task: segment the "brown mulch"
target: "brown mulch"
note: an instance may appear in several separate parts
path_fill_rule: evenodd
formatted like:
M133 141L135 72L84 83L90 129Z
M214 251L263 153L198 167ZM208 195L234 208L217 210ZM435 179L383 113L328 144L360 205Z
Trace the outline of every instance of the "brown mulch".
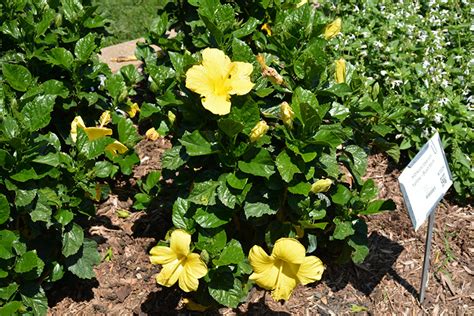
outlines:
M274 302L268 293L256 288L252 289L246 302L236 309L222 308L210 313L225 315L245 314L268 315L340 315L353 313L375 315L474 315L474 243L474 214L472 205L462 207L443 201L438 208L433 238L431 271L425 301L421 306L417 299L423 261L426 224L415 234L396 181L401 172L381 154L370 156L367 177L374 178L380 189L380 198L392 198L397 203L397 210L368 217L370 254L362 265L328 266L320 283L297 287L289 301L282 303ZM122 184L119 195L111 195L107 201L98 207L98 217L89 229L90 235L99 242L99 249L103 258L102 263L95 268L97 279L90 281L82 281L78 279L65 279L48 291L50 315L163 315L190 314L183 308L182 293L177 287L163 288L156 284L154 277L159 271L159 267L151 265L148 258L149 249L162 239L170 225L169 206L165 200L146 212L132 212L128 218L118 218L117 210L130 209L132 202L123 192L135 182ZM142 163L135 171L136 177L141 177L149 172L160 168L160 155L169 144L162 140L155 142L144 140L136 147Z

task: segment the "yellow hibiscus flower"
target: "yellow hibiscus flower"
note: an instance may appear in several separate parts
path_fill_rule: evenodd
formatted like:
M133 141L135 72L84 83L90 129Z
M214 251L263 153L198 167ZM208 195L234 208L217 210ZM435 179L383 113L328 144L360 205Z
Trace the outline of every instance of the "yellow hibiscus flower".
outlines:
M170 247L160 246L153 247L150 251L150 260L152 264L162 264L162 271L156 277L157 283L163 286L170 287L178 281L179 287L186 292L196 291L199 285L199 279L205 276L208 271L206 264L200 258L199 254L190 252L191 235L184 230L178 229L171 232L170 243Z
M160 135L156 130L155 128L151 128L146 131L145 135L147 139L153 141L157 140L160 136Z
M106 146L105 150L110 152L113 156L117 156L118 154L122 154L128 151L128 148L120 142L116 140L114 142Z
M250 80L250 76L253 70L252 64L244 62L231 62L230 58L221 50L213 48L207 48L202 51L202 64L192 66L186 73L186 87L192 91L201 95L204 108L217 115L225 115L229 113L231 108L230 95L244 95L251 91L254 85Z
M312 184L311 188L311 192L316 193L327 192L332 184L332 180L330 179L321 179Z
M268 124L265 121L261 120L262 121L259 121L251 131L250 136L250 141L253 142L257 141L259 139L264 135L265 135L269 128Z
M307 284L321 279L324 268L323 264L320 259L314 256L305 256L305 248L299 241L293 238L280 238L275 244L270 257L261 247L256 245L251 248L249 255L249 260L254 272L249 278L253 280L261 287L268 290L272 290L272 296L274 300L288 300L294 288L299 284Z
M110 135L112 135L112 130L108 128L100 127L86 127L83 120L80 116L76 116L72 122L71 125L70 135L73 142L76 142L77 138L77 129L78 127L84 129L85 133L87 134L88 138L90 141L103 137Z

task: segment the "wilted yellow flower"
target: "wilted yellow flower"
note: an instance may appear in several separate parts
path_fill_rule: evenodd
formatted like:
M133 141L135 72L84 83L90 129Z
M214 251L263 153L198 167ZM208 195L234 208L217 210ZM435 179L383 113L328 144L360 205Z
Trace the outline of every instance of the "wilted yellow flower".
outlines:
M293 238L280 238L275 244L270 257L261 247L256 245L251 248L249 255L249 260L254 272L249 278L253 280L261 287L268 290L272 290L272 296L274 300L288 300L294 288L299 284L307 284L321 279L324 268L323 264L320 259L314 256L305 256L305 248L299 241Z
M199 254L190 252L191 235L184 230L178 229L171 232L170 243L170 247L160 246L153 247L150 251L150 260L152 264L162 264L162 270L156 277L157 282L162 286L170 287L178 281L179 287L186 292L196 291L199 285L198 279L204 277L208 271L206 264L200 258Z
M221 50L213 48L207 48L202 51L202 64L191 67L186 73L186 87L191 90L201 95L204 108L217 115L225 115L229 113L231 107L230 96L235 94L238 95L244 95L251 91L254 85L250 80L250 76L253 70L252 64L244 62L231 62L230 58Z
M311 188L311 192L316 193L327 192L332 184L332 180L328 179L321 179L312 184Z
M336 60L335 65L335 77L336 83L343 83L345 82L346 72L346 61L342 58L338 59L340 60Z
M269 78L271 82L278 85L282 85L284 81L283 77L278 73L276 69L273 68L266 65L265 59L263 55L259 53L256 57L256 58L260 65L262 69L262 75Z
M160 137L159 133L157 132L155 128L151 128L147 130L145 134L146 138L149 140L155 141L156 140Z
M78 127L83 129L87 135L89 140L93 140L110 135L112 135L112 130L108 128L100 127L86 127L84 123L84 122L80 116L76 116L72 122L71 123L71 128L70 132L71 138L75 143L77 139L77 129Z
M187 310L191 311L204 312L210 308L210 306L205 306L194 301L188 298L183 298L182 301L184 304Z
M128 151L128 148L120 142L116 140L114 142L106 146L105 150L109 152L114 156L117 156L118 154L122 154Z
M272 36L272 32L270 27L268 23L264 23L261 28L261 30L266 32L267 34L267 36Z
M280 113L283 123L291 129L293 126L294 112L291 107L288 103L284 101L284 102L281 103L280 108Z
M138 111L139 113L140 109L137 103L134 103L130 105L128 110L127 113L129 114L130 118L134 118L136 115Z
M269 127L265 121L261 120L256 125L251 131L250 136L250 141L253 142L257 141L259 139L268 131Z
M340 33L341 29L342 22L340 18L337 18L332 22L327 25L326 24L324 35L325 39L327 40L332 38Z
M111 116L110 111L104 111L101 115L99 121L100 127L102 127L110 123L111 121Z

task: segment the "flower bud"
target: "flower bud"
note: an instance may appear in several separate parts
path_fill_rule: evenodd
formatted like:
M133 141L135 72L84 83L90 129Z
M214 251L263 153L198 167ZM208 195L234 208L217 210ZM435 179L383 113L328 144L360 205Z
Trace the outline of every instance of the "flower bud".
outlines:
M261 120L256 125L251 131L250 136L250 141L253 142L257 141L258 140L268 131L269 127L265 121Z
M173 125L176 119L176 115L171 111L168 111L167 115L168 117L168 119L171 125Z
M160 136L160 134L154 129L156 128L151 128L146 131L145 135L147 139L153 141L157 140Z
M328 40L339 34L341 30L341 26L342 22L340 18L337 18L332 22L327 25L326 26L324 33L324 36L326 40Z
M311 192L316 193L327 192L329 189L332 183L332 180L328 179L321 179L312 184L311 188Z
M268 23L264 23L261 28L261 30L266 32L267 34L267 36L272 36L272 32L270 27Z
M133 103L133 104L129 106L129 108L127 112L131 118L134 118L136 115L138 111L139 113L140 109L137 103Z
M286 102L282 102L280 106L280 112L281 118L283 122L287 127L291 129L293 126L294 113L290 105Z
M111 121L111 116L110 111L104 111L101 115L99 121L100 127L102 127L110 123Z
M335 77L336 83L343 83L345 82L346 72L346 61L342 58L338 60L336 60L335 65Z

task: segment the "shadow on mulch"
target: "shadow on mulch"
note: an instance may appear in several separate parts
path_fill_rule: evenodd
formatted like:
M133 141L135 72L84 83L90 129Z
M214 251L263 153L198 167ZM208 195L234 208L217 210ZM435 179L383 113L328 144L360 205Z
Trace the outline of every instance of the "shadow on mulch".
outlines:
M141 311L148 315L177 315L177 308L181 299L182 293L175 287L170 288L162 287L159 291L151 292L141 306Z
M82 279L68 273L64 277L64 278L54 284L50 289L46 289L46 293L48 300L48 306L52 307L67 297L71 299L76 302L89 301L93 299L94 295L93 289L99 287L99 282L95 278L90 280Z
M325 275L325 283L335 292L342 290L349 282L356 289L368 296L369 296L381 281L385 275L388 275L401 285L412 295L417 296L417 290L408 282L397 273L392 267L403 250L403 246L375 232L369 236L369 244L370 252L363 264L359 265L349 264L342 266L329 267Z
M248 305L247 311L238 313L236 314L241 315L252 315L273 316L288 316L292 314L286 312L280 311L275 311L271 310L269 306L266 304L265 300L265 296L262 296L260 300L256 302L250 303Z

